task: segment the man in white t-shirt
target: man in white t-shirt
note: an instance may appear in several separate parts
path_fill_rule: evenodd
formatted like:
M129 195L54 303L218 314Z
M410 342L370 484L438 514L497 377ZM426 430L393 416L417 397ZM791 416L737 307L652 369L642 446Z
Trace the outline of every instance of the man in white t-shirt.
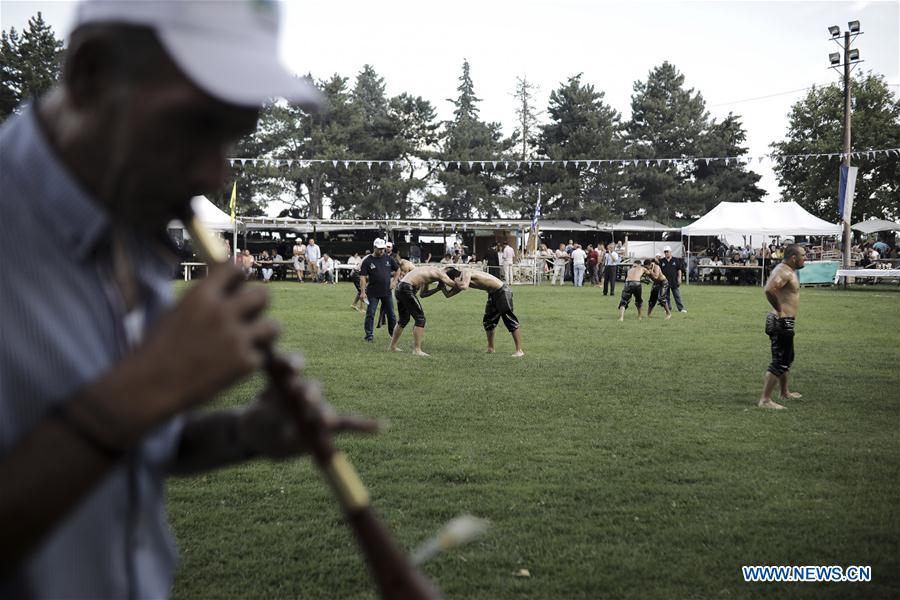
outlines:
M565 243L560 243L559 247L554 254L554 267L550 285L556 285L558 280L560 286L563 284L566 264L569 259L569 256L565 249Z
M318 262L319 275L321 283L335 283L334 276L334 260L326 253L321 256Z
M318 281L318 262L321 257L321 248L316 243L315 238L309 238L309 239L306 249L306 261L313 281Z
M515 252L511 246L506 242L501 254L504 277L507 284L512 284L513 280L513 269L512 269L515 258Z
M573 267L573 285L576 287L582 287L586 266L586 252L582 249L581 245L576 243L572 252L571 256Z

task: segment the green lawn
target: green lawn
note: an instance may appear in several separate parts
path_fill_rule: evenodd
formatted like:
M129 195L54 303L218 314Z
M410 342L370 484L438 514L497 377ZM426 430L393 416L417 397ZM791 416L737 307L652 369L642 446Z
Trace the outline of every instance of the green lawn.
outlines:
M763 327L767 306L760 288L709 286L683 288L688 313L638 322L632 306L623 324L615 321L617 301L591 288L515 287L515 307L523 327L525 359L511 359L512 340L500 324L496 355L485 355L481 317L486 294L472 290L450 300L438 295L423 301L428 319L424 348L432 359L387 353L388 332L378 329L375 344L363 344L362 315L349 310L353 287L272 283L272 316L283 324L281 348L305 352L309 375L323 381L328 399L340 409L388 418L391 429L374 437L340 439L397 540L411 548L456 514L467 512L490 519L494 526L484 539L427 563L425 570L450 598L692 598L768 596L898 597L900 581L900 288L883 285L859 290L807 289L802 290L792 387L805 395L781 412L755 408L769 354ZM307 460L279 464L257 463L169 483L170 514L183 559L173 595L179 598L370 598L373 589L335 502ZM872 565L872 584L745 584L739 567L753 565ZM224 396L221 405L241 404L264 384L256 377ZM410 349L411 328L400 345ZM527 568L531 577L513 576Z

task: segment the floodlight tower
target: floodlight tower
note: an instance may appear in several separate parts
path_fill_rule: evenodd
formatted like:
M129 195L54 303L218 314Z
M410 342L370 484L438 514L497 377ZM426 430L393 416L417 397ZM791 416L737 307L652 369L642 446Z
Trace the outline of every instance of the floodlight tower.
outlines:
M840 53L829 53L829 60L833 69L843 68L844 102L844 156L843 165L849 167L850 163L851 143L851 108L850 75L852 68L861 63L859 50L850 48L852 41L861 34L859 20L848 21L848 30L843 33L843 40L841 40L841 31L839 26L830 26L828 30L832 40L843 50L843 58ZM849 216L843 221L843 251L842 266L845 270L850 267L850 257L851 239L850 220Z

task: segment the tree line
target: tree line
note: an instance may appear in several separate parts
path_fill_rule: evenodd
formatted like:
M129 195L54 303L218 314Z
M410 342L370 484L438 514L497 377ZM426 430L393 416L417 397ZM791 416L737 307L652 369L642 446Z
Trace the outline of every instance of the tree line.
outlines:
M746 134L739 115L731 113L719 120L710 116L701 92L685 86L685 76L673 65L665 61L634 83L629 120L606 102L604 93L577 73L552 90L545 111L537 110L534 85L523 76L515 81L515 129L506 137L500 123L483 121L468 61L462 63L451 119L441 122L431 101L407 92L388 97L384 78L369 64L351 79L338 74L319 80L307 76L326 96L330 109L322 114L308 114L296 106L279 101L262 109L258 130L240 141L234 155L259 158L392 161L397 167L347 168L327 162L236 169L240 214L261 214L266 202L287 195L297 201L286 214L299 217L321 217L327 201L335 218L408 218L420 215L423 209L438 219L531 217L538 187L542 194L542 213L545 218L609 220L638 214L664 221L703 214L721 201L755 201L763 198L758 176L739 161L693 161L628 165L571 163L526 169L468 167L466 161L495 161L686 158L747 155ZM57 78L64 47L38 13L22 32L3 31L0 53L3 81L0 91L0 118L6 119L22 101L44 92ZM770 146L779 155L841 151L843 94L838 84L813 88L790 109L786 139ZM853 78L853 149L900 148L900 104L882 76L868 72ZM776 159L775 169L784 200L794 200L818 216L833 220L836 214L837 166L834 161ZM896 157L860 160L854 215L898 217L900 189ZM422 167L426 160L455 161L447 168ZM213 199L224 208L228 202L230 187Z

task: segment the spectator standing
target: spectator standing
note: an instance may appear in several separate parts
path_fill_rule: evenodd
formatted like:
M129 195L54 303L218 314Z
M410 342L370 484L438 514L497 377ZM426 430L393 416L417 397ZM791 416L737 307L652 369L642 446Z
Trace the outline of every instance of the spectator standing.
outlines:
M309 238L306 248L306 262L312 281L316 282L319 280L318 273L318 263L321 256L321 248L316 243L315 238Z
M302 283L306 267L306 246L303 242L302 238L298 237L292 249L292 254L293 266L297 276L298 283Z
M592 285L596 286L599 282L599 268L600 252L592 245L588 245L587 260L588 272L590 276Z
M413 242L409 250L409 259L411 263L417 264L421 263L421 249L417 242Z
M620 261L620 256L611 242L607 247L607 251L603 258L604 269L603 274L604 279L603 284L603 295L615 295L615 286L617 275L617 266Z
M573 267L573 285L576 287L582 287L586 268L586 253L581 247L581 245L576 243L572 252L571 256Z
M502 252L502 257L505 283L509 284L513 284L513 266L515 259L515 252L508 242L505 242Z
M560 243L559 247L554 254L554 265L553 274L551 280L551 285L556 285L558 280L559 285L563 285L566 266L569 256L565 249L565 244Z
M683 305L680 293L680 286L682 279L686 274L685 264L683 260L677 257L673 256L671 246L664 246L664 257L659 261L660 267L662 271L669 283L668 288L665 292L667 305L671 306L669 292L674 298L678 311L683 313L687 312Z
M396 324L396 317L391 287L392 277L399 267L395 260L385 253L386 243L382 238L376 238L373 244L374 248L373 254L366 256L360 266L360 285L362 292L362 301L367 304L366 316L364 323L365 341L370 342L374 341L374 332L375 316L379 302L384 306L391 334Z

